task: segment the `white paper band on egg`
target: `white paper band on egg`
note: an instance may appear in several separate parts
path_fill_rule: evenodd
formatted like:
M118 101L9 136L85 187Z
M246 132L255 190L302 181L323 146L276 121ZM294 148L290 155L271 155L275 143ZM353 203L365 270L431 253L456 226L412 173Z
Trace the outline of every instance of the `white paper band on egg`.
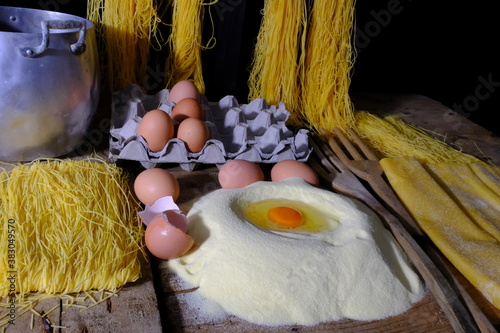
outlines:
M171 196L166 196L157 200L152 206L146 205L144 210L138 213L144 224L147 226L151 220L155 217L159 215L164 215L169 223L175 227L185 232L187 231L187 219L176 204Z

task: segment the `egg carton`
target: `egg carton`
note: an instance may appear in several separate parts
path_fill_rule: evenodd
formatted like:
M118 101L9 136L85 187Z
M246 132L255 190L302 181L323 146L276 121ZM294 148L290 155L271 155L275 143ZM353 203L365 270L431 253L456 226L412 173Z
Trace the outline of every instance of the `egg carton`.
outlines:
M140 162L142 166L148 169L160 164L173 163L178 164L185 170L192 171L198 164L215 164L220 167L229 159L243 159L257 163L274 163L287 159L306 161L311 152L308 142L309 130L300 128L295 134L287 128L286 123L290 115L282 101L277 105L268 105L264 99L258 98L247 104L239 104L236 98L230 95L224 97L217 102L210 102L201 94L201 105L205 115L205 122L210 132L210 138L199 153L193 153L188 151L184 142L176 138L171 139L161 151L157 152L150 151L146 142L136 131L141 120L148 110L161 109L170 115L175 104L167 100L170 90L164 89L153 95L147 95L138 85L131 85L120 91L113 94L112 105L109 158L113 162L120 160L130 160Z

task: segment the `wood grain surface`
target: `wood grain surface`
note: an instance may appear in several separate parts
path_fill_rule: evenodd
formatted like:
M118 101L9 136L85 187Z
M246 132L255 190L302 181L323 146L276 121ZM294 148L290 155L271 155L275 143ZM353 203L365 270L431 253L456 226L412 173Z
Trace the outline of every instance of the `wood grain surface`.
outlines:
M160 314L153 279L150 261L142 260L142 277L135 282L128 284L116 293L105 293L97 292L82 293L73 296L86 299L75 303L77 305L68 305L68 298L56 297L38 302L34 305L33 310L23 314L18 313L14 321L15 325L8 325L0 329L10 333L39 332L45 333L52 332L102 333L109 332L132 332L157 333L162 332ZM0 309L1 316L4 309Z
M56 298L40 302L34 307L37 313L52 311L47 316L45 320L36 314L27 313L16 319L15 324L2 328L7 332L44 332L44 325L49 321L53 325L52 332L173 332L371 332L454 332L447 318L431 293L427 290L425 297L408 311L398 316L376 321L364 322L349 320L342 320L309 327L292 325L284 327L265 327L252 324L235 317L230 316L221 320L208 320L199 315L198 309L186 301L188 290L182 290L177 277L168 272L160 260L152 258L143 262L143 277L138 281L127 285L109 300L87 309L64 306L60 299ZM447 143L461 147L463 151L500 166L500 138L489 132L441 104L424 96L412 94L357 94L352 96L356 109L369 111L378 115L395 115L416 125L426 128L439 138L444 138ZM217 178L218 168L212 165L201 166L190 172L173 165L166 165L178 178L181 188L181 194L177 203L186 202L219 188ZM456 271L456 279L461 281L496 328L500 328L500 311L494 307ZM101 153L107 156L105 148ZM132 167L132 172L138 171ZM88 297L87 302L92 302Z

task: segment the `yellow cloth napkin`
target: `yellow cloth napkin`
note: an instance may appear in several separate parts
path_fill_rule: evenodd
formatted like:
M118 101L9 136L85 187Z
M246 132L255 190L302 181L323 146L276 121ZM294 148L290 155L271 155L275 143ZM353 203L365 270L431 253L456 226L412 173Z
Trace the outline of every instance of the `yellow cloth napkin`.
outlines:
M479 164L453 163L422 163L414 158L385 158L381 160L381 165L391 185L405 206L421 228L451 262L496 308L500 309L500 167Z

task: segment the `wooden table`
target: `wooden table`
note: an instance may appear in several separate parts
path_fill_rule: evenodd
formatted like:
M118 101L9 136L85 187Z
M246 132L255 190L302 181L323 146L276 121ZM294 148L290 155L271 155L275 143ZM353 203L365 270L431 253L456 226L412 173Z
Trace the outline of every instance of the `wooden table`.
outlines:
M396 332L453 332L448 320L431 293L427 292L425 298L406 313L389 319L369 322L359 322L351 320L344 320L307 327L292 325L285 327L264 327L251 324L234 317L229 317L224 320L212 321L203 319L186 301L186 290L180 289L178 279L166 270L161 260L151 258L143 267L143 277L138 281L125 286L119 293L108 301L83 311L76 308L65 310L61 307L52 312L47 316L53 324L67 328L53 329L62 332L295 332L323 332L327 331L350 332L371 332L375 331ZM460 146L463 151L500 166L500 137L496 136L437 102L420 95L403 95L357 94L352 96L356 109L369 111L378 115L394 115L445 137L447 143ZM218 168L207 164L192 171L186 171L177 166L167 166L178 178L181 188L181 194L178 200L179 204L200 196L219 188L217 178ZM497 329L500 327L500 312L489 304L477 291L458 275L484 312ZM5 332L29 332L29 328L33 325L35 331L42 331L43 321L35 315L33 324L31 315L26 315L16 320L16 326L8 326ZM58 306L58 299L41 302L35 308L37 312L46 311ZM106 150L101 153L107 155Z

